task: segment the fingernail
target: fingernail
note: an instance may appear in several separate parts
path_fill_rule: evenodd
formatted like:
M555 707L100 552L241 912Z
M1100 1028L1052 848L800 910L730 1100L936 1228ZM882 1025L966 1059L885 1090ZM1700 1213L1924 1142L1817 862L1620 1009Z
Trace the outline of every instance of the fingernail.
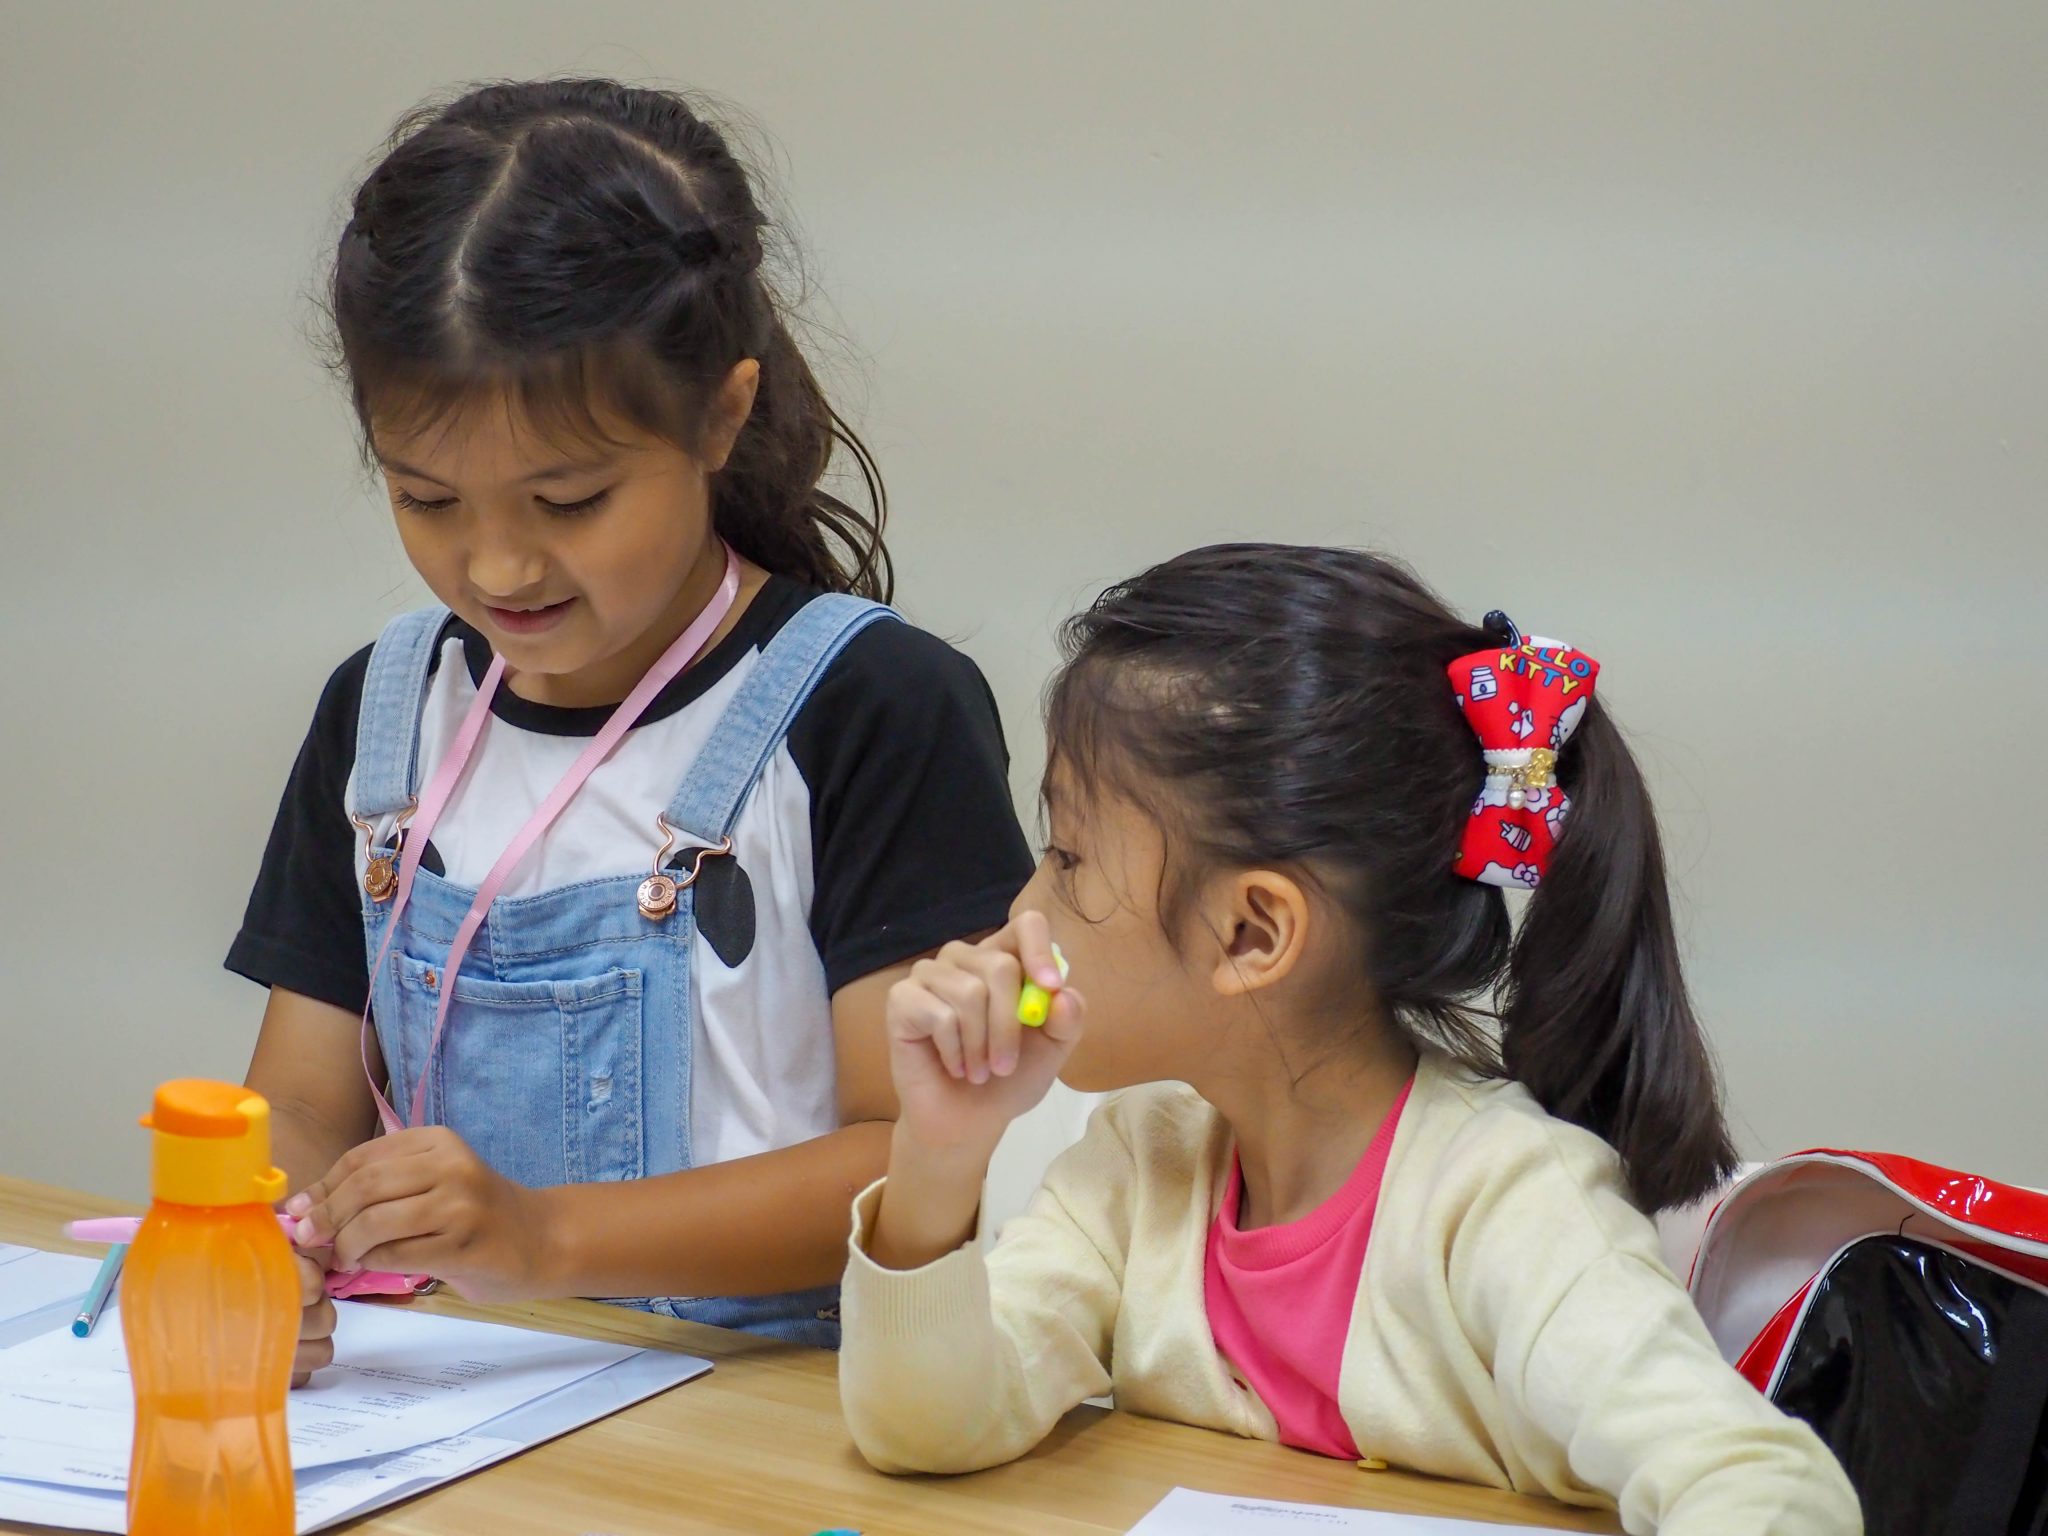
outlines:
M295 1242L303 1246L311 1245L314 1239L316 1230L309 1217L302 1217L296 1224L293 1231L293 1237Z
M1016 1064L1016 1058L1006 1055L995 1058L992 1068L996 1076L1006 1077L1014 1071Z
M285 1204L285 1209L287 1213L295 1217L303 1217L311 1207L310 1195L301 1192L290 1197Z
M976 1065L970 1071L970 1080L977 1085L985 1084L988 1079L988 1069L981 1065Z

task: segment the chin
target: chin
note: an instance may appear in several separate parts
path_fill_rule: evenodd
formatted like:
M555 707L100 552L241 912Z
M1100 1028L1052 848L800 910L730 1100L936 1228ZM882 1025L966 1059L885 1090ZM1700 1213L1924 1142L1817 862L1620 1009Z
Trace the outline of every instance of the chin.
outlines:
M492 641L493 649L504 655L522 671L535 675L562 676L575 673L596 660L593 647L585 639L553 633L525 635L503 631L492 625L475 625Z
M1075 1091L1087 1093L1108 1093L1163 1079L1165 1074L1119 1071L1111 1064L1080 1060L1078 1055L1069 1060L1058 1075L1059 1081Z

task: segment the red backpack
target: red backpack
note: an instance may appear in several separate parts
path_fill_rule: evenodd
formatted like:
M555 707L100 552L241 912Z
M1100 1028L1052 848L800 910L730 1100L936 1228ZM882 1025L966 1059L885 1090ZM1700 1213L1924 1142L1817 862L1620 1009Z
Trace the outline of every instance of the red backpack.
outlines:
M1774 1403L1811 1424L1843 1463L1863 1502L1868 1536L2048 1536L2048 1195L1890 1154L1816 1149L1768 1165L1741 1179L1724 1194L1705 1227L1693 1268L1690 1292L1725 1358Z

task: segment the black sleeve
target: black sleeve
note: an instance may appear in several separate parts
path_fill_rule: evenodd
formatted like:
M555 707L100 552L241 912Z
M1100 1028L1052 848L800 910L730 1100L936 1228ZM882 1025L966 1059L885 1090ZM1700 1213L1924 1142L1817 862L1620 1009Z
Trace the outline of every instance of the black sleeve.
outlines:
M993 695L975 663L942 641L905 623L885 619L860 632L836 659L792 725L788 745L810 791L815 888L809 923L832 990L953 940L1003 925L1014 897L1030 877L1033 862L1014 810L1007 780L1008 756Z
M356 833L344 809L344 789L353 764L361 695L370 652L368 646L340 666L327 683L283 793L241 927L226 957L226 968L260 984L284 988L357 1014L366 1006L368 970L354 866Z

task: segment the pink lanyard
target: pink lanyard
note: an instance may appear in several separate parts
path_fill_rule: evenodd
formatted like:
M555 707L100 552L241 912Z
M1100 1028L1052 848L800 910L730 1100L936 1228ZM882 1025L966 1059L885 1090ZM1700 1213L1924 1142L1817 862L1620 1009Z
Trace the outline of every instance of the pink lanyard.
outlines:
M442 970L434 1029L411 1100L410 1124L423 1122L426 1087L447 1018L461 961L502 885L587 779L617 745L657 694L693 661L734 605L740 585L736 553L727 545L724 579L706 607L650 668L503 852L482 882L455 935ZM473 702L423 794L403 841L395 897L371 977L378 975L390 950L431 830L452 795L489 718L490 707L505 670L504 658L495 655ZM371 1087L386 1132L400 1130L403 1125L371 1075ZM365 1002L362 1048L367 1069L370 1008Z

